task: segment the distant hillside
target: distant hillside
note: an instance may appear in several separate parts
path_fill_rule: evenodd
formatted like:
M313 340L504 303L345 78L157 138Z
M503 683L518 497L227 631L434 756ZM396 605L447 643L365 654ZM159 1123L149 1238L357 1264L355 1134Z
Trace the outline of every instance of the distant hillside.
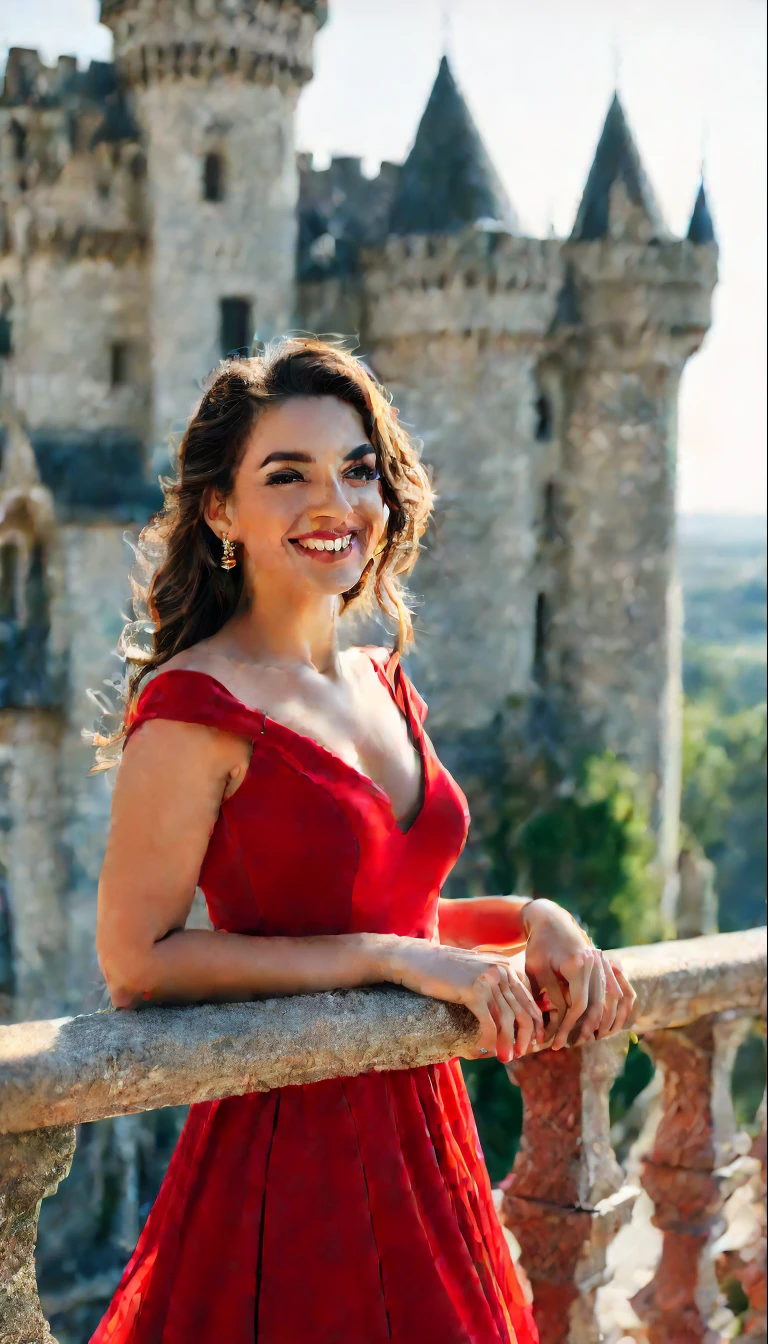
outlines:
M706 644L764 646L766 633L766 518L692 516L680 518L678 526L680 568L685 602L685 638Z

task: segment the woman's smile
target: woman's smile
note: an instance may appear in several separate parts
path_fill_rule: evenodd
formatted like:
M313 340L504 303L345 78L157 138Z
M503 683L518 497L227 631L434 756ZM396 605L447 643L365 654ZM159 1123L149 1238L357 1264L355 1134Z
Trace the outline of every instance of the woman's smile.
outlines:
M347 529L343 531L323 530L319 529L290 539L290 543L297 552L306 556L315 563L328 564L339 563L359 554L360 549L357 540L357 529Z

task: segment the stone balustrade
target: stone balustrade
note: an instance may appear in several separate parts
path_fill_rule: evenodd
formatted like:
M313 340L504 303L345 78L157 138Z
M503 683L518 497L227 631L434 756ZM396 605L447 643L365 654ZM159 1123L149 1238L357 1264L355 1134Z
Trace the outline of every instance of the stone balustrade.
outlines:
M466 1010L388 987L239 1004L115 1011L0 1028L0 1338L4 1344L53 1344L34 1283L34 1247L39 1204L67 1174L74 1150L76 1123L379 1069L399 1069L452 1058L475 1037L474 1020ZM622 961L639 994L633 1029L642 1036L665 1074L662 1116L643 1168L642 1182L655 1205L655 1222L664 1235L657 1273L634 1301L649 1344L713 1344L723 1336L710 1327L717 1293L712 1245L721 1228L723 1202L740 1181L765 1179L758 1156L746 1156L736 1137L728 1083L736 1047L752 1019L765 1015L766 946L764 929L621 950ZM557 1053L544 1050L509 1067L524 1096L525 1117L521 1149L503 1190L502 1216L522 1245L522 1262L531 1281L542 1344L590 1344L601 1339L596 1310L597 1289L605 1282L607 1247L630 1215L637 1191L627 1186L610 1141L608 1096L626 1053L627 1032L616 1038ZM744 1256L743 1280L751 1306L747 1329L752 1342L765 1337L765 1243L764 1239Z

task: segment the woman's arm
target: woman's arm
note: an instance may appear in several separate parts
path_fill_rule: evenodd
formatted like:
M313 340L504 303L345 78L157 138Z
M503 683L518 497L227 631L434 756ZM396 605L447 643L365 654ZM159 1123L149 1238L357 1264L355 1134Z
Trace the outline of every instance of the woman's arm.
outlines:
M259 939L234 933L185 929L205 853L226 790L247 766L247 747L238 737L198 725L161 720L142 725L125 748L114 790L110 833L99 885L96 951L114 1005L131 1008L146 1000L180 1003L208 1000L243 1001L257 996L309 992L374 983L383 979L377 965L387 940L373 935Z
M444 945L466 948L496 947L516 950L525 946L528 936L523 917L523 910L530 902L529 898L510 896L495 896L464 899L439 899L438 922L440 942Z
M247 747L239 737L196 725L160 720L141 725L126 748L114 790L111 828L99 889L96 951L115 1007L132 1008L144 1001L183 1003L217 1000L232 1001L352 987L390 981L431 997L468 1006L481 1026L475 1052L507 1060L527 1052L544 1034L543 1016L524 977L503 956L438 946L421 939L368 933L306 937L263 937L184 929L210 837L223 799L247 768Z

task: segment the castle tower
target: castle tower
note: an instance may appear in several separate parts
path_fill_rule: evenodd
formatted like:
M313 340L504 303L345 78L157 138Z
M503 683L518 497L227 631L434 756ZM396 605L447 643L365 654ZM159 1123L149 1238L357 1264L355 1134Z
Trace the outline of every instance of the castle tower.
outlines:
M152 442L165 441L169 428L184 423L199 393L200 381L224 353L251 345L255 330L268 335L289 328L294 310L297 180L293 127L298 92L311 76L312 41L326 9L321 0L266 0L258 5L237 0L222 5L206 0L102 0L101 19L114 33L116 66L122 83L131 88L146 147L150 237L149 320L152 360Z
M551 700L562 740L578 749L611 749L628 761L651 786L663 872L673 874L677 857L680 778L682 615L675 564L676 424L679 384L686 361L700 346L711 321L711 295L716 279L717 247L702 185L686 240L671 238L643 170L618 97L613 98L570 238L563 248L564 278L543 370L551 398L553 461L545 496L546 534L540 553L537 605L538 679Z
M411 585L426 600L417 609L414 672L429 699L432 728L450 758L450 744L488 732L511 696L526 697L531 681L535 595L532 586L539 467L536 449L537 362L551 318L560 276L559 243L519 237L517 220L444 57L408 160L403 167L390 216L390 238L366 256L363 347L382 381L393 391L400 418L424 438L424 459L433 466L438 497L437 513Z

